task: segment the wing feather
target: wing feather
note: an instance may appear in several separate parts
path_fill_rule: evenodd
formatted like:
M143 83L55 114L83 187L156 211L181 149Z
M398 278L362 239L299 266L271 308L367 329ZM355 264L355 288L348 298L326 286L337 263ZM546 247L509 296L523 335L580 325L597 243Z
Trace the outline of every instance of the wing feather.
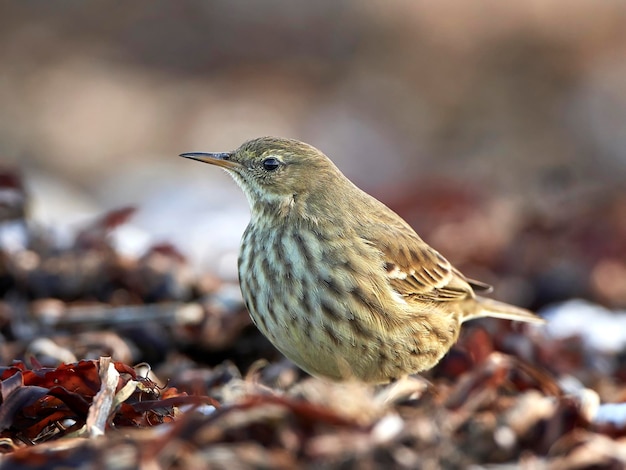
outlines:
M474 292L487 293L493 289L490 285L466 277L438 252L423 241L408 224L385 206L375 200L370 200L370 209L376 213L376 217L370 217L367 222L361 225L359 235L372 246L380 250L390 286L401 296L409 302L412 297L421 302L460 302L467 307L462 309L462 321L483 316L488 316L521 321L541 323L545 321L529 311L490 299L477 296ZM464 300L474 300L465 304Z
M478 281L468 279L454 267L438 252L423 241L408 224L403 223L399 224L397 219L388 218L385 225L380 223L369 226L370 230L363 236L381 250L383 254L384 264L391 287L401 295L406 298L416 297L423 301L442 302L450 302L475 297L474 290L485 292L491 290L491 286ZM395 234L391 241L388 237L389 233Z

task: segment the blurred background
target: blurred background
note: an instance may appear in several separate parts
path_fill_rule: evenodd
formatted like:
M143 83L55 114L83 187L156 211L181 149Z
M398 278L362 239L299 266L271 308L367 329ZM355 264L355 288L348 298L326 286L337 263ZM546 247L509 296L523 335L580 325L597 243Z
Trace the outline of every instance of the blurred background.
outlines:
M16 2L3 4L0 19L0 164L4 172L4 205L14 204L10 190L24 185L29 221L45 229L59 247L72 244L77 232L109 210L132 206L138 210L111 234L117 251L139 257L155 244L172 243L198 272L211 272L223 279L234 281L239 240L249 217L244 195L222 171L178 158L180 152L232 150L249 138L270 135L298 138L323 150L357 184L399 212L432 244L471 275L498 284L500 297L532 306L580 296L612 306L626 306L626 86L626 3L620 1L542 0L526 2L474 1L278 1L179 0L112 4L108 2ZM17 250L26 243L17 231L3 230L1 241L6 249Z
M250 216L242 191L219 169L177 157L181 152L233 150L247 139L268 135L296 138L325 151L352 181L399 213L430 243L466 274L496 286L494 297L536 310L550 320L545 327L525 328L514 322L478 320L464 326L459 342L427 377L436 392L404 416L418 443L451 445L433 455L470 456L458 468L485 461L532 462L520 441L535 453L559 455L569 445L578 453L580 436L563 442L559 436L595 420L596 430L614 437L624 435L626 412L600 406L626 401L626 2L574 0L369 0L230 0L28 1L0 4L0 367L20 360L35 368L109 355L125 364L147 363L160 384L229 404L253 390L269 397L267 387L298 393L305 374L285 360L253 326L241 301L235 274L239 241ZM358 410L359 417L371 415L369 404L350 392L348 400L336 400L338 394L314 392L332 406ZM20 400L14 411L27 410L24 422L35 429L28 441L18 435L16 446L51 438ZM278 448L287 447L299 458L302 432L281 433ZM356 440L358 453L378 452L390 429L387 422L377 441ZM273 435L252 421L255 433L222 434L227 439L260 434L263 443ZM344 468L345 432L339 440L327 439ZM399 433L396 457L406 460L409 444ZM522 418L524 424L503 428L508 416ZM590 453L597 456L607 443L603 439ZM192 423L201 436L216 435ZM485 449L498 433L491 457Z

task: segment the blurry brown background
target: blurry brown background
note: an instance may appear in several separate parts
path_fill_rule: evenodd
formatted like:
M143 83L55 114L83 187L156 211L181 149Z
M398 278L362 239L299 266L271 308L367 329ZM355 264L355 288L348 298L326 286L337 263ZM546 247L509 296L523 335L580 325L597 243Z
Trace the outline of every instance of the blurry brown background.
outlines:
M30 193L32 217L58 234L60 241L83 223L109 209L135 204L140 211L118 236L120 249L138 253L152 242L173 241L201 268L234 278L236 249L247 218L247 205L238 188L221 172L176 157L180 152L230 150L249 138L265 135L292 137L311 143L328 154L351 179L405 216L430 242L462 266L495 253L501 265L517 264L521 276L537 259L570 275L573 267L562 260L575 249L596 251L590 270L606 255L615 258L624 245L604 251L606 228L618 226L615 238L626 232L626 212L620 186L626 172L626 2L543 0L526 2L474 1L278 1L180 0L123 2L4 2L0 19L0 161L21 168ZM528 219L549 243L540 249L530 243L520 252L506 252ZM568 220L579 217L584 227L601 225L574 248L562 239L572 231Z
M71 434L87 422L103 400L91 400L97 389L96 359L109 355L121 362L120 373L134 363L151 368L165 398L174 388L198 397L208 396L235 412L201 417L195 412L177 413L177 425L132 438L130 427L152 426L175 412L146 395L144 385L123 405L105 439L74 439L74 452L62 441L58 455L32 447L31 464L70 468L127 460L133 440L143 467L194 468L202 465L235 468L468 468L506 462L534 468L625 468L626 416L626 2L619 0L434 0L328 0L27 1L0 3L0 291L1 453ZM181 152L230 150L262 134L301 139L325 151L354 182L392 207L467 275L495 285L494 297L533 309L549 320L545 327L525 328L513 322L478 320L465 325L458 343L436 368L386 404L372 390L307 379L254 328L240 298L235 272L239 240L250 216L244 195L223 171L177 157ZM156 407L138 417L127 417L133 400ZM13 461L0 457L0 469L29 465L22 453ZM90 373L58 364L83 360ZM76 376L93 388L77 396ZM58 369L42 375L40 364Z

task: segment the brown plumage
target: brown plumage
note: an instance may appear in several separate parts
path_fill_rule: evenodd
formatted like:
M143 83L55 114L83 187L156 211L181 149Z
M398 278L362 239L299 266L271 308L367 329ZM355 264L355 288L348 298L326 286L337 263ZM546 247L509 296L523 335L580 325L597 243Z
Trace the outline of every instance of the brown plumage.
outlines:
M440 254L424 242L400 216L350 182L325 155L313 147L295 140L267 137L249 141L231 153L186 153L181 156L220 166L230 174L244 190L251 207L251 220L243 236L239 262L239 277L244 300L254 322L279 350L309 373L338 379L355 378L368 382L384 382L433 367L457 340L461 323L472 318L487 316L530 322L544 321L529 311L475 295L491 291L490 286L465 277Z

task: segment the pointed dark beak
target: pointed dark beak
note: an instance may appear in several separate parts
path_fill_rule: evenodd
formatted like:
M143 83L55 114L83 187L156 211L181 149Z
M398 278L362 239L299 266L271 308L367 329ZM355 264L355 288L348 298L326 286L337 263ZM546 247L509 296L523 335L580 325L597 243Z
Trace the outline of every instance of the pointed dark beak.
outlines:
M232 161L233 153L226 152L220 153L190 152L192 153L183 153L179 155L182 157L187 158L210 164L218 166L227 169L236 169L242 167L239 163Z

